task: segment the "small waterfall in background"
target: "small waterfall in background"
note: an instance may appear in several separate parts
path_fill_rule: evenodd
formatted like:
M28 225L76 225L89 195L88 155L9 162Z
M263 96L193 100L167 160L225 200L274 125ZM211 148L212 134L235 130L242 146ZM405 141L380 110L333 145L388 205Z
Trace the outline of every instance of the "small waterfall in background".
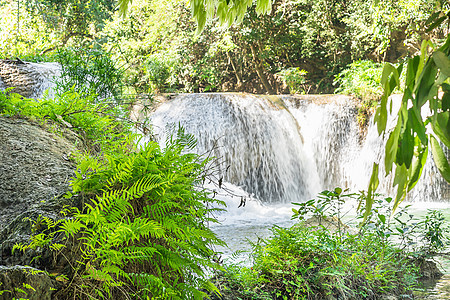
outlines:
M13 92L20 94L24 97L38 99L43 97L46 90L48 91L48 98L54 98L55 94L55 79L60 77L61 73L61 68L60 64L52 62L48 63L34 63L18 61L4 60L0 60L0 89L4 90L7 88L14 87Z
M55 62L48 62L46 63L28 63L33 69L37 71L40 75L36 80L36 84L34 88L34 93L32 98L41 98L47 90L49 98L55 98L55 89L56 87L55 80L61 76L62 69L60 64Z

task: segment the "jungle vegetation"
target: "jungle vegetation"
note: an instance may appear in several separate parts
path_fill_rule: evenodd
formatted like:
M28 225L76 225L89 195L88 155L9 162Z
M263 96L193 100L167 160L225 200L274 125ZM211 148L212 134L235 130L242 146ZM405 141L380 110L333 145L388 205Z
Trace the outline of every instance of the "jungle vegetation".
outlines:
M409 295L421 274L410 258L422 259L430 253L440 251L447 243L443 218L436 210L415 228L419 233L410 237L404 233L410 229L402 219L389 222L389 216L419 179L429 148L441 174L448 182L450 168L439 141L449 147L449 72L448 4L439 0L372 1L354 0L258 0L213 1L203 0L116 1L48 0L0 0L0 58L18 58L31 61L59 61L64 67L56 98L35 102L11 93L0 92L0 114L49 122L63 126L70 124L83 136L87 151L76 156L77 169L68 198L82 197L84 206L68 208L60 220L35 220L43 224L27 244L16 244L16 252L47 248L62 256L70 246L70 271L55 275L66 285L57 295L62 299L200 299L229 294L242 299L310 299L332 296L354 299L373 298L391 294ZM213 247L224 243L207 227L223 203L212 198L203 186L208 159L189 153L196 141L181 129L175 130L165 148L152 141L143 146L134 142L140 138L126 119L128 101L141 94L170 92L242 91L256 93L318 93L341 92L356 95L368 109L375 107L379 133L389 135L384 169L395 172L394 184L400 186L394 199L377 196L378 168L376 164L367 193L357 195L338 189L324 192L293 210L297 224L291 228L273 228L273 238L254 246L254 267L222 266ZM320 225L314 232L304 227L304 215L309 214L321 219L334 218L343 198L358 198L363 203L357 219L358 231L353 233L343 230L331 231ZM388 97L395 89L404 94L397 125L392 131L387 130ZM395 231L406 240L421 237L427 242L421 249L391 242ZM432 115L422 119L421 108L428 102ZM433 132L424 131L429 123Z
M68 48L94 49L110 54L119 68L123 70L130 93L167 92L243 91L257 93L319 93L332 92L341 85L339 81L333 84L337 75L355 61L391 62L396 63L420 50L421 41L428 38L437 41L445 38L445 26L438 26L427 33L425 23L440 6L439 0L381 1L344 0L340 1L329 0L267 1L252 7L251 1L232 1L236 4L226 17L226 1L204 3L216 3L218 20L213 18L211 6L208 20L200 8L197 12L195 7L202 7L202 1L191 1L191 8L184 0L161 1L120 1L121 8L127 7L126 13L116 10L116 3L112 1L83 1L75 0L53 1L28 0L24 1L2 0L0 4L1 13L6 17L1 20L0 53L2 57L19 57L37 60L52 60L57 53Z

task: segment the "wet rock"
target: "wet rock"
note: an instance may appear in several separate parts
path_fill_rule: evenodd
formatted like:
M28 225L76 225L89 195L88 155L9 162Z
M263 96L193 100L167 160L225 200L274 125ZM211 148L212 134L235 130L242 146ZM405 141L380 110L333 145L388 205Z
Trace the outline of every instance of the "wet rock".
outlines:
M18 266L8 267L0 266L0 299L4 300L17 299L40 300L47 300L52 299L52 295L58 285L56 281L52 279L45 272L29 267Z
M413 262L419 267L420 271L421 276L422 275L421 279L423 280L436 279L440 278L444 275L440 270L435 262L431 260L423 258L418 258Z

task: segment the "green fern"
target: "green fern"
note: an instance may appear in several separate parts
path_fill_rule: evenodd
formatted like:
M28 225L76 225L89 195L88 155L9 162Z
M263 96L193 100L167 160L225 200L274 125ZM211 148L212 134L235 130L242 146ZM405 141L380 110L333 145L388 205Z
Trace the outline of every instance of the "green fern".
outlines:
M71 184L72 190L65 197L79 197L84 203L82 208L65 208L62 213L65 219L55 220L41 218L30 223L35 230L29 244L14 245L14 250L26 251L31 248L46 247L67 258L72 270L62 275L68 285L66 289L86 299L94 298L179 299L200 299L217 290L207 277L208 272L221 268L212 258L215 256L214 245L224 245L208 227L211 222L218 222L212 217L223 202L211 198L198 184L204 181L208 161L203 161L198 155L185 153L195 147L195 139L181 128L177 129L163 149L155 142L150 142L144 146L137 146L135 141L139 139L131 130L128 124L116 121L122 111L88 98L82 99L75 92L69 92L52 101L39 102L5 94L0 91L0 114L21 115L31 118L48 118L63 126L70 124L79 134L91 151L76 154L77 169Z

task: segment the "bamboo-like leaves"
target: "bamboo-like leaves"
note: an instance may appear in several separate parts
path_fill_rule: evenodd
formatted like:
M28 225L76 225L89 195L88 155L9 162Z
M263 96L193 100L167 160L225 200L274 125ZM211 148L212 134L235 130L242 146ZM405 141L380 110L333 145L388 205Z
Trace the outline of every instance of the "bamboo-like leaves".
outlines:
M397 188L397 193L393 205L394 211L410 190L414 187L420 178L428 156L428 147L431 147L433 158L440 172L445 179L450 183L450 168L446 157L436 137L449 148L450 146L450 125L449 121L450 99L450 85L446 83L450 75L450 60L448 56L450 49L450 36L448 36L446 43L430 55L428 51L435 46L430 41L423 41L420 55L408 60L406 74L405 91L402 98L402 104L397 116L397 124L390 132L385 149L385 167L386 175L390 173L395 165L394 184ZM388 114L388 97L396 87L400 86L398 80L401 68L396 69L390 64L386 64L383 73L382 82L384 90L384 94L375 116L378 130L380 135L385 133ZM432 116L425 119L422 115L422 108L428 101ZM378 171L378 166L374 166L369 188L376 181L373 177ZM426 125L430 123L435 136L427 135ZM435 15L433 20L429 21L434 24L441 22ZM439 95L440 88L444 92Z
M427 160L428 154L428 147L424 146L423 145L420 140L416 137L415 146L415 152L412 160L412 164L408 171L409 171L408 176L409 179L407 191L408 192L415 186L419 179L422 173L424 167ZM424 144L427 145L427 143Z
M448 111L440 113L436 114L435 113L435 118L432 119L431 125L434 132L441 141L449 148L450 148L450 130L449 113Z

